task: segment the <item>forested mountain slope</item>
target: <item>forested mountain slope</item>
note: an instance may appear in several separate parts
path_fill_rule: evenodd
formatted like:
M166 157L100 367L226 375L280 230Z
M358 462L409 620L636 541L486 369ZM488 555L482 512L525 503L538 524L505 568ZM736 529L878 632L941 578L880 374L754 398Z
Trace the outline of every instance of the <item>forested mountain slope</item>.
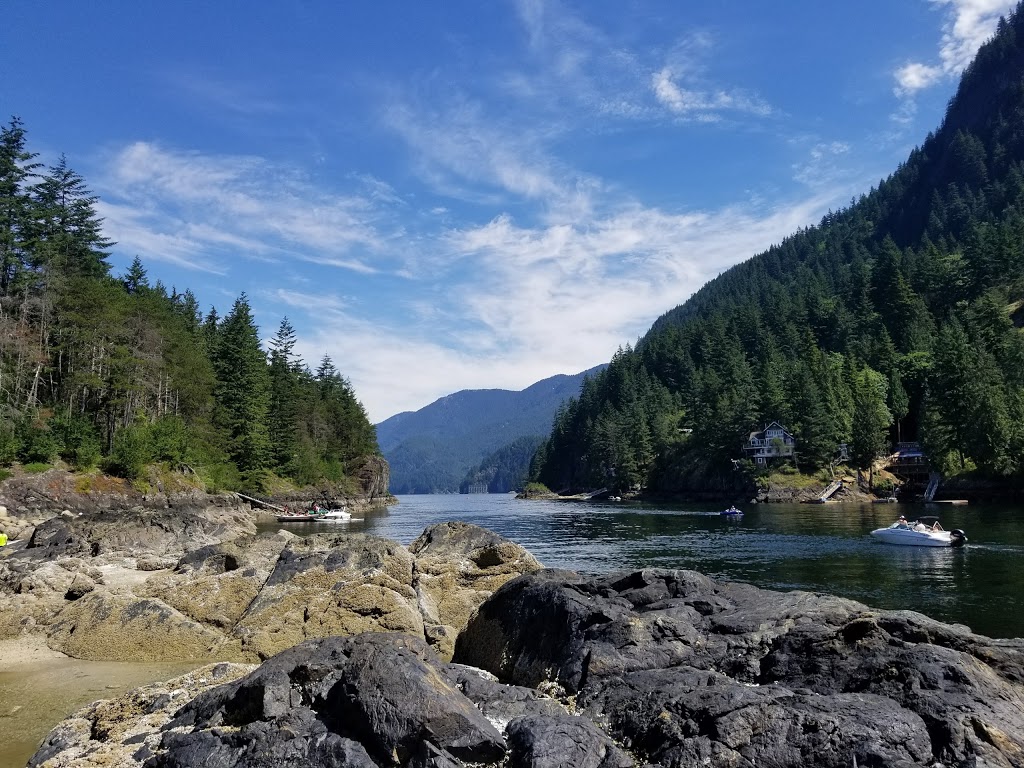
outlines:
M840 443L848 443L855 463L861 468L899 439L921 439L934 466L948 473L972 470L991 477L1021 477L1024 472L1024 339L1021 332L1024 289L1024 14L1019 6L965 72L941 126L887 179L842 210L717 277L682 305L663 315L635 348L622 351L558 415L552 433L535 458L533 476L553 488L612 487L670 493L736 485L746 435L772 421L781 421L797 437L799 467L811 470L828 464Z
M329 481L345 486L367 456L378 455L374 430L348 382L325 356L314 373L294 355L295 333L285 318L266 353L262 348L250 305L244 293L222 319L214 309L203 317L194 294L150 283L140 259L121 277L112 276L107 259L110 246L84 180L62 158L53 168L43 169L27 148L26 131L15 117L0 132L0 464L25 463L46 464L61 459L82 470L100 469L139 479L149 463L193 471L211 488L267 489L280 481L303 486Z
M555 412L564 401L579 395L583 379L595 374L605 366L598 367L573 375L559 375L542 380L521 391L496 390L465 390L443 397L418 411L399 413L376 426L381 451L390 464L391 490L395 494L457 492L467 473L490 454L522 437L546 435L550 429Z

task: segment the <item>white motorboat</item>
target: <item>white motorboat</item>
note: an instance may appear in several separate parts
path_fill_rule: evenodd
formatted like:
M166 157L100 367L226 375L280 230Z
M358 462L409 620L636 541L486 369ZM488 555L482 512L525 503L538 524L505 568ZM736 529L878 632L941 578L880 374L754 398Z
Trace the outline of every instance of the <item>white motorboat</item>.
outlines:
M329 509L318 516L318 521L327 522L346 522L352 520L352 515L346 509L342 508L340 509Z
M888 527L873 530L870 535L885 543L900 545L934 547L960 547L965 545L967 538L962 530L956 529L949 531L943 530L936 518L923 518L915 522L909 522L902 518Z

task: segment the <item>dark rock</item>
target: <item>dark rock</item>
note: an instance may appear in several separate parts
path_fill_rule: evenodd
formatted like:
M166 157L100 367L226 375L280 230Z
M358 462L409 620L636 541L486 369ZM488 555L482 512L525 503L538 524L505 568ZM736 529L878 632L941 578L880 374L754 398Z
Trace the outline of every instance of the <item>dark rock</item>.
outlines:
M451 663L448 668L450 674L460 689L476 706L490 722L500 729L506 728L511 721L527 716L558 716L567 714L566 708L558 701L533 688L500 684L492 675L482 670Z
M576 768L631 768L635 762L619 749L598 727L584 718L562 715L538 715L523 717L511 723L508 728L509 768L560 768L567 765Z
M545 571L512 580L485 602L456 644L455 661L487 669L505 682L534 687L549 679L577 695L577 706L612 736L644 758L661 765L853 765L974 765L1024 765L1024 640L994 640L908 612L875 611L854 601L802 592L778 593L741 584L720 583L693 572L652 570L585 580L574 574Z
M502 737L462 693L423 640L392 634L366 634L351 638L330 638L305 642L270 659L248 677L202 694L181 709L169 728L190 728L193 732L186 737L170 732L162 743L167 752L164 765L253 766L265 763L245 762L245 755L276 749L274 743L286 737L299 749L292 757L275 753L279 762L298 758L315 765L326 765L322 745L328 745L327 755L346 739L358 743L381 765L404 764L423 753L423 742L430 742L438 753L465 762L491 763L502 759L506 750Z

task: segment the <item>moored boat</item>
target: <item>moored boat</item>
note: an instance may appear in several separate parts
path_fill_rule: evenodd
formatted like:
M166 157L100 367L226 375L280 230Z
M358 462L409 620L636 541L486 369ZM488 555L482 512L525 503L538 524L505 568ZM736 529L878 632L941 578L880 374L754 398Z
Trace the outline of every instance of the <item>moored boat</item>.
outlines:
M957 529L949 531L943 530L936 517L922 518L914 522L909 522L902 516L898 521L887 527L873 530L871 536L885 543L900 545L932 547L961 547L965 545L967 538L963 530Z
M724 516L742 516L743 512L735 507L734 505L729 508L719 513Z
M321 517L319 515L304 513L285 513L276 517L278 522L312 522L317 520Z
M319 520L327 522L346 522L351 520L352 516L344 507L339 509L330 509L322 512L317 516Z

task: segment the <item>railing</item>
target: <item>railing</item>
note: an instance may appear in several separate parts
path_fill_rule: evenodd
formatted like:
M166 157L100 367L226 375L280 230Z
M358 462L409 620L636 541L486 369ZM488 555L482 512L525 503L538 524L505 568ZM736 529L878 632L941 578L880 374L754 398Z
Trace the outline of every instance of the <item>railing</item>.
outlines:
M818 500L822 503L826 502L829 497L842 487L842 481L839 480L834 481L827 487Z

